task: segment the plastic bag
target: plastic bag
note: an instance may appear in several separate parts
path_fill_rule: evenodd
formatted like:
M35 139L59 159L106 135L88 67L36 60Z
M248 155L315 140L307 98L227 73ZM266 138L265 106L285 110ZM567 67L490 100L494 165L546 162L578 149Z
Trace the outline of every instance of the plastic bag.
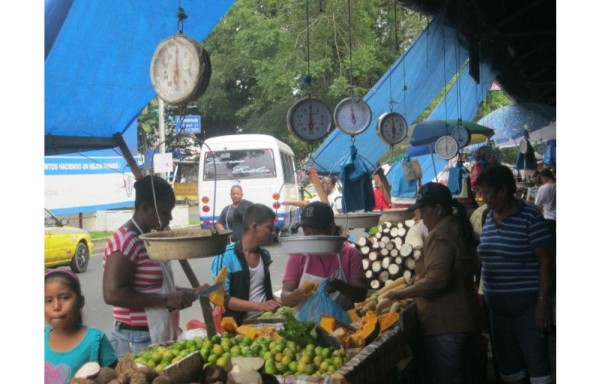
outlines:
M308 298L301 309L296 316L298 320L305 321L310 321L316 324L320 324L321 314L326 314L332 316L341 321L348 323L352 322L348 315L341 306L331 299L326 289L330 278L324 278L321 282L315 294L314 294Z

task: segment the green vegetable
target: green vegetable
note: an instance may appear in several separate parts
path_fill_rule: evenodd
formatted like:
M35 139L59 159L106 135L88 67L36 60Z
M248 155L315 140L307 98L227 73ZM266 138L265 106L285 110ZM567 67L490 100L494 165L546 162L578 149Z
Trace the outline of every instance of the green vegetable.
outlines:
M309 344L319 344L318 337L315 324L308 321L298 321L291 312L285 312L284 315L285 321L283 325L283 330L278 331L278 334L284 339L295 342L303 347Z

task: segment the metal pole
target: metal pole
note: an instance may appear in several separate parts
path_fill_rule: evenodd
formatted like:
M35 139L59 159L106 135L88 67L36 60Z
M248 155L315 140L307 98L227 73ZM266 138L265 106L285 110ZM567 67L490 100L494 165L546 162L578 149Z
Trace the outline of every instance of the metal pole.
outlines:
M166 152L165 137L165 119L164 112L165 104L163 100L158 96L159 106L159 122L158 126L159 132L159 153L163 154ZM161 178L162 177L166 179L167 174L161 174Z

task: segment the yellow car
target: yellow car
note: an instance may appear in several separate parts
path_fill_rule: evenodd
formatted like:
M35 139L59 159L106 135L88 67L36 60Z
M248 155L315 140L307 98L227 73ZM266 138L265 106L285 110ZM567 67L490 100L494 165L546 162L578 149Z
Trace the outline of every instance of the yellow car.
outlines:
M45 228L44 246L45 244L44 257L45 268L70 265L71 270L76 273L81 273L87 270L90 256L93 251L93 244L89 232L79 228L68 226L68 220L64 219L60 220L45 208L45 216L44 220Z

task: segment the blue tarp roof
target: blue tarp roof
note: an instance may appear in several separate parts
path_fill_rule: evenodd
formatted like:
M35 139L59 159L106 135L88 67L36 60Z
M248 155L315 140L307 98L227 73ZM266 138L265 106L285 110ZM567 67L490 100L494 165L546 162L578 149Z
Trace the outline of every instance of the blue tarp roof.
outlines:
M235 0L187 0L173 1L151 0L45 0L45 129L46 155L74 152L117 146L112 137L126 130L139 113L156 95L149 77L150 61L155 49L160 42L178 32L177 10L180 3L188 17L183 24L183 33L201 43L232 5Z
M476 83L467 73L468 65L464 66L468 59L468 47L458 38L456 28L444 23L444 15L440 14L434 19L402 57L397 60L363 98L369 105L373 114L372 122L366 131L355 137L355 144L360 155L375 164L388 148L378 137L376 133L377 120L380 115L390 110L390 99L393 103L393 110L404 115L410 125L412 124L455 75L460 72L458 80L430 115L429 119L454 118L461 117L466 120L472 119L476 112L477 107L486 95L495 76L489 65L485 63L480 64L480 84ZM313 155L309 163L314 164L317 171L323 173L338 172L340 161L350 153L351 137L336 129L326 139Z

